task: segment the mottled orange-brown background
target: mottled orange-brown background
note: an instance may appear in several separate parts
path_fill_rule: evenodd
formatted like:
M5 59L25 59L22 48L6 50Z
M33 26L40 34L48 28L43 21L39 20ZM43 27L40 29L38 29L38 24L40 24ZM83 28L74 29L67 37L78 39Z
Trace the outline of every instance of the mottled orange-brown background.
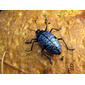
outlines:
M5 54L3 64L3 73L7 74L10 73L10 74L15 73L41 74L43 73L60 74L69 74L67 73L74 74L80 74L85 73L85 11L83 10L48 10L50 11L44 10L39 10L35 11L29 10L31 11L23 10L15 10L17 11L9 10L5 11L5 10L0 12L0 74L2 69L1 67L1 63L4 53L6 49L8 50ZM61 40L60 42L62 46L62 51L61 55L53 55L52 57L51 55L53 64L51 65L47 59L47 58L41 55L41 49L37 43L34 44L33 51L29 53L25 52L26 49L30 50L31 45L27 45L24 43L26 40L30 41L31 39L36 37L35 32L38 29L44 30L45 29L45 25L44 21L46 16L48 20L48 22L52 23L48 26L48 31L53 27L57 29L57 28L62 27L62 30L58 32L54 31L52 33L57 37L62 37L65 41L67 44L69 48L76 48L74 49L76 50L72 51L67 50L63 42ZM61 58L63 55L65 59L61 60ZM36 24L35 22L36 20Z

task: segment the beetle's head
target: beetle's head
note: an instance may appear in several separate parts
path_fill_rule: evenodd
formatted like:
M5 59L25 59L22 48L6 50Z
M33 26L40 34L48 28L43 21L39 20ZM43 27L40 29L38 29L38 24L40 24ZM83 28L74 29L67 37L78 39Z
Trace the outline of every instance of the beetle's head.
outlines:
M38 29L36 32L37 39L40 35L41 35L43 31Z
M36 32L36 34L39 34L40 32L39 28Z

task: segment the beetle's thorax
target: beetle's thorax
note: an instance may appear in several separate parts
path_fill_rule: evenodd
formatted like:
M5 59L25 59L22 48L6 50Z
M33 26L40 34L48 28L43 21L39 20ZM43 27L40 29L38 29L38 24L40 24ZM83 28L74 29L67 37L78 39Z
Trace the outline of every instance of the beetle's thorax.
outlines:
M36 32L37 39L43 32L44 32L46 31L40 30L38 29Z

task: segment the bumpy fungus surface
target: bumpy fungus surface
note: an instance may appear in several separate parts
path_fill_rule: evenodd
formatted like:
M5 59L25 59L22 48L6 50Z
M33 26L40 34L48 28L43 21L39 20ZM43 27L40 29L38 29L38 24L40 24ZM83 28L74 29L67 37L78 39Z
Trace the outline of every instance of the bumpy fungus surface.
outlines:
M12 11L1 11L0 14L0 70L1 68L1 60L6 49L8 50L5 56L4 63L3 73L7 73L5 74L12 73L25 73L38 74L42 73L61 74L69 74L67 73L74 74L78 74L85 73L85 13L84 11L74 10L64 10L48 11L44 10L40 11L14 11L10 10ZM50 64L46 57L42 56L41 53L41 49L37 43L34 44L33 51L29 53L26 53L25 50L30 49L31 45L27 45L24 43L26 39L27 40L30 41L31 39L36 37L35 32L38 29L44 30L45 29L45 25L44 22L46 16L48 20L48 22L52 23L48 26L48 31L53 27L57 29L57 28L62 27L62 30L59 32L53 31L52 33L57 37L62 37L65 41L67 44L69 48L76 48L74 49L76 50L72 51L67 50L63 42L61 40L60 42L62 46L62 51L61 55L55 55L51 56L52 58L53 65ZM1 74L1 69L0 72Z

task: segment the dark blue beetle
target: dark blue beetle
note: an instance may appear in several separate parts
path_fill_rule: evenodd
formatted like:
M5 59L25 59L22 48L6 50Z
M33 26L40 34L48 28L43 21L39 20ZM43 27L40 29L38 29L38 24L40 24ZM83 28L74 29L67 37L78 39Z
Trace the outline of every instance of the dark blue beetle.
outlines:
M43 51L45 50L43 49L48 50L46 51L50 54L59 54L57 55L61 54L61 46L59 42L59 40L63 40L64 43L68 51L69 50L75 50L73 49L69 49L65 42L62 38L56 38L52 33L51 34L52 30L56 30L57 31L61 30L61 28L58 29L52 28L49 33L47 30L48 24L49 24L51 23L47 23L47 19L45 19L46 29L44 30L39 30L39 28L36 32L36 38L31 40L30 42L27 41L24 43L28 44L32 43L32 44L31 49L26 52L28 52L32 51L33 46L34 42L40 42L39 43L39 44L42 48L42 52L41 50L42 55L46 56L48 59L50 63L51 64L52 64L51 60L50 56L49 58L46 54L45 55ZM33 41L33 42L32 42L32 41Z

